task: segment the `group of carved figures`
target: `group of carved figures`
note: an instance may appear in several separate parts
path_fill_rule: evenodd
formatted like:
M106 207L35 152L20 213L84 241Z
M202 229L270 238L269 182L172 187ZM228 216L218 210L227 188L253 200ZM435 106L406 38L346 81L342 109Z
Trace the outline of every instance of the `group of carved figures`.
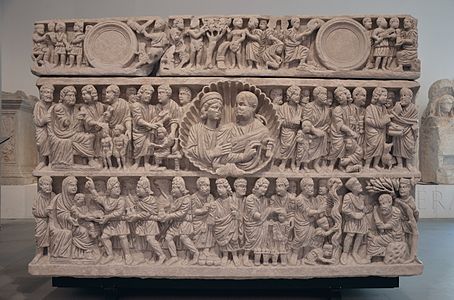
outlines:
M102 264L113 263L138 264L175 264L224 265L245 266L301 264L310 265L362 264L377 262L388 264L410 263L415 261L418 236L417 226L418 212L411 191L414 184L413 179L401 178L372 178L365 187L355 176L343 181L339 178L319 179L315 188L313 179L308 177L300 180L299 195L297 189L298 182L282 177L275 179L258 178L254 181L238 178L231 182L224 178L210 179L206 177L198 177L195 182L196 190L192 194L187 190L185 179L178 177L171 179L169 202L162 201L162 192L156 197L148 177L128 178L122 181L116 177L94 181L88 177L84 180L83 194L79 192L81 180L74 177L63 178L60 194L55 195L52 191L52 177L42 176L39 180L39 193L33 207L33 214L36 219L36 239L37 247L36 262L46 255L55 260L67 259L73 262L93 261Z
M32 58L37 66L43 66L45 65L55 67L61 66L64 67L81 67L83 63L86 65L88 64L84 56L83 45L86 33L94 26L92 25L86 25L84 34L84 22L78 21L73 24L73 36L71 40L68 40L68 36L66 30L66 26L65 22L53 22L47 23L47 33L46 30L46 25L41 23L35 25L34 32L32 36L33 42Z
M418 132L417 108L413 102L413 92L408 88L390 90L380 87L375 88L370 95L370 103L366 108L367 90L361 87L350 89L339 85L333 92L324 87L309 89L291 86L286 89L274 88L270 90L269 97L278 120L274 129L267 127L267 120L257 112L259 104L257 95L248 91L241 91L236 95L233 122L221 125L225 103L221 94L217 92L201 93L198 112L192 117L190 108L194 101L191 89L187 87L179 87L179 104L171 98L173 92L169 85L163 84L157 88L158 105L150 104L155 89L150 85L143 85L137 90L133 86L126 89L127 100L120 98L120 87L111 84L104 90L103 101L98 101L98 90L92 85L82 86L80 93L82 103L76 104L77 92L74 86L61 87L59 103L53 103L54 86L45 84L40 87L40 100L34 107L34 119L36 126L36 137L40 159L39 169L49 164L54 169L87 165L95 169L106 168L143 167L147 170L173 166L177 170L182 166L191 169L185 157L202 170L212 170L218 174L246 174L232 171L253 172L263 164L282 171L287 169L296 172L327 172L335 169L344 172L358 172L392 167L414 171L413 162ZM192 119L185 141L180 145L180 128L186 116L189 123ZM218 172L222 169L228 169L223 173Z
M161 69L185 68L190 69L230 69L241 68L272 70L294 68L305 71L324 70L314 57L314 42L316 32L325 22L315 17L303 25L300 17L277 19L268 19L252 17L245 18L213 17L200 18L193 16L188 27L183 18L179 17L173 19L171 24L160 18L143 21L128 20L126 24L140 36L134 67L138 68L144 65L154 64L161 59ZM419 71L419 61L417 53L418 37L416 27L416 20L411 17L406 17L402 20L396 17L389 19L389 28L387 19L380 17L374 19L365 16L362 22L370 37L372 50L365 69L379 69L395 71ZM67 24L63 22L37 23L33 34L33 52L32 57L37 66L68 67L80 67L88 64L84 54L83 44L87 33L94 27L90 24L85 26L83 21L73 22L71 40L66 32ZM375 20L377 28L372 24Z

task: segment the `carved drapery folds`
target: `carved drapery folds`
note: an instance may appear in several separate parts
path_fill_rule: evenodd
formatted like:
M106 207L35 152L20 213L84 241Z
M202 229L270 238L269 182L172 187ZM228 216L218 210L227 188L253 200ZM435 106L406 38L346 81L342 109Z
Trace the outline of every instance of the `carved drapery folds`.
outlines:
M49 63L49 50L34 53L35 71L43 75L75 74L82 75L148 75L152 69L159 72L153 77L41 77L37 83L41 96L34 113L41 161L33 173L39 178L39 196L35 202L37 254L30 266L32 274L83 275L87 268L101 276L126 276L200 278L293 278L383 275L415 275L422 272L422 265L416 256L418 235L414 187L420 176L414 161L418 132L415 98L419 88L418 82L402 80L314 79L318 77L348 78L407 79L419 77L416 49L410 47L410 39L417 37L414 19L408 16L388 17L268 17L234 16L183 17L143 18L66 22L68 44L77 45L76 37L84 40L83 51L60 52L59 65ZM118 47L103 54L111 40L117 40ZM37 27L36 40L41 36L52 37ZM51 22L37 22L46 30ZM72 266L66 272L56 266ZM251 275L250 269L259 267L260 271ZM83 53L79 66L77 53Z

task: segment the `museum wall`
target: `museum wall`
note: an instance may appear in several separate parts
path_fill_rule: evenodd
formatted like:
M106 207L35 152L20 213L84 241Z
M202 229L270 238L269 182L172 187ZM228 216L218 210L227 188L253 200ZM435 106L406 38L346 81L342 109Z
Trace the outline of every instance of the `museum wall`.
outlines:
M226 1L208 1L204 0L190 1L166 0L157 1L141 0L124 1L120 0L80 0L76 1L70 0L1 0L1 24L0 28L2 36L1 51L1 85L3 90L10 91L22 90L29 94L37 95L35 84L36 77L30 71L31 36L34 21L56 18L87 18L125 16L139 16L152 15L165 16L189 14L203 15L208 14L259 14L282 15L290 14L307 15L334 15L375 14L410 14L418 19L419 41L419 56L422 62L422 72L419 80L421 87L417 101L421 114L427 103L427 92L431 83L440 78L453 78L454 61L451 57L454 41L449 23L453 16L454 6L454 1L450 0L424 1L425 0L405 1L381 0L382 1L329 0L307 1L295 0L277 1L273 0L259 1L230 0Z

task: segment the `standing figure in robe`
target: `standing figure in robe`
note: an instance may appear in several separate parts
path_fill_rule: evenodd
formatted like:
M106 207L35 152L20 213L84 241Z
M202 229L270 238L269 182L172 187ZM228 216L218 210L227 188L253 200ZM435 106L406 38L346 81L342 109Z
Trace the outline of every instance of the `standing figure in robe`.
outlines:
M48 208L52 200L55 196L52 191L52 178L48 176L44 176L39 178L38 183L39 188L37 197L35 198L34 203L32 209L32 213L35 219L35 231L36 253L32 263L38 262L41 257L47 253L49 256L49 213Z
M54 88L53 85L45 84L40 87L40 97L39 101L35 105L33 111L33 120L36 128L36 132L35 137L38 150L39 158L39 163L36 168L37 170L42 168L46 166L50 161L49 157L50 155L50 147L48 135L48 125L51 121L51 117L49 113L49 110L52 105Z
M254 257L254 265L258 267L261 263L260 261L263 255L263 263L267 265L270 257L270 251L268 244L269 216L273 210L268 206L268 202L265 196L269 186L269 181L265 178L261 177L256 181L251 195L247 196L245 202L244 228L245 232L245 239L243 259L243 264L246 266L253 266L248 256L253 253Z
M381 87L377 87L373 91L371 103L367 107L365 113L365 151L364 156L366 169L370 169L372 161L372 168L380 171L379 163L383 154L386 140L386 132L387 126L391 121L390 115L388 115L385 105L387 101L387 90Z
M242 249L242 245L243 247L245 237L244 236L244 229L245 207L245 201L247 190L247 180L243 178L236 178L233 185L234 187L234 191L232 196L234 203L238 203L239 219L238 223L239 239L239 244Z
M192 209L192 222L194 230L193 237L194 243L200 254L199 253L198 265L213 265L215 260L212 252L215 242L213 234L214 216L214 197L210 193L210 182L208 177L201 177L196 180L197 191L193 194L190 197Z
M229 182L224 178L220 178L216 180L216 186L219 197L214 203L214 235L222 253L221 265L226 265L231 252L234 265L236 266L240 266L240 260L238 256L240 236L240 223L242 223L242 215L241 215L239 198L234 198Z
M284 171L287 163L289 163L292 170L297 171L296 161L297 133L300 126L303 112L303 108L299 104L301 96L301 89L297 86L290 86L287 90L287 102L278 107L277 113L281 123L278 147L275 157L276 159L280 160L279 170Z
M415 171L415 166L413 165L413 161L416 150L416 143L418 135L418 113L416 105L412 103L413 93L409 88L402 88L400 91L400 101L396 103L392 111L393 119L392 124L396 124L401 130L401 134L393 136L393 154L396 158L398 168L403 168L405 162L407 168L411 171Z
M345 152L345 146L344 139L348 137L357 138L357 133L353 129L350 123L350 111L348 101L351 97L350 91L347 88L340 86L335 89L334 94L335 98L339 105L335 107L332 111L332 116L330 132L330 137L331 145L328 158L329 162L328 165L331 171L333 170L337 161L344 156Z
M133 136L134 154L135 163L133 167L138 168L143 157L145 170L151 168L150 161L151 152L150 147L155 135L156 129L160 126L159 123L153 121L157 114L156 111L156 107L150 104L151 99L154 89L151 85L142 85L139 90L137 96L137 101L131 105L132 109Z
M328 92L326 88L319 86L313 89L313 93L314 101L307 104L303 112L303 120L307 120L311 122L315 129L324 132L328 132L330 127L331 118L330 109L327 102L328 98ZM328 155L328 140L327 135L316 135L311 141L309 150L310 161L312 161L314 169L318 172L320 172L322 165L320 161Z
M290 64L296 60L299 64L297 68L299 70L305 70L308 68L307 59L309 52L309 48L301 44L312 32L312 30L308 29L300 33L300 27L301 23L300 18L296 17L292 17L290 21L291 27L288 29L283 28L284 30L284 42L285 48L284 52L285 54L283 63L285 68L289 68Z
M362 148L364 147L364 137L365 123L364 125L365 117L365 110L367 91L362 87L357 87L352 91L353 104L351 114L353 115L351 116L353 121L352 128L357 134L357 138L356 140L358 145Z

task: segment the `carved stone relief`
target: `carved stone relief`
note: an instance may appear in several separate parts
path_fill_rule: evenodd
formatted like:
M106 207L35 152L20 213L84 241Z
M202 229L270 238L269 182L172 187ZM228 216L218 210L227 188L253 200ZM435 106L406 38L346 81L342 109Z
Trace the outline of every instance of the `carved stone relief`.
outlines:
M414 160L419 127L415 99L420 84L406 79L419 77L416 22L409 16L322 17L182 16L167 19L147 18L84 21L85 31L73 21L66 22L71 33L84 34L83 57L79 68L76 50L72 62L60 64L61 70L73 69L79 75L113 75L108 70L117 70L116 75L149 75L143 70L160 66L155 77L41 77L37 82L41 98L35 109L36 137L41 161L33 174L39 178L39 195L35 202L37 254L29 267L31 274L61 276L114 276L176 278L292 278L416 275L422 273L422 263L417 259L418 218L413 189L420 176ZM38 65L46 58L34 55ZM120 73L127 68L141 72ZM376 80L341 79L354 78L376 78Z
M351 78L390 78L415 79L419 77L420 65L417 52L418 36L416 20L410 16L396 16L333 17L265 16L207 16L203 17L174 16L166 20L156 17L78 20L36 22L33 37L32 72L38 75L109 75L146 76L155 71L159 61L159 75L170 76L190 75L195 76L273 76Z

